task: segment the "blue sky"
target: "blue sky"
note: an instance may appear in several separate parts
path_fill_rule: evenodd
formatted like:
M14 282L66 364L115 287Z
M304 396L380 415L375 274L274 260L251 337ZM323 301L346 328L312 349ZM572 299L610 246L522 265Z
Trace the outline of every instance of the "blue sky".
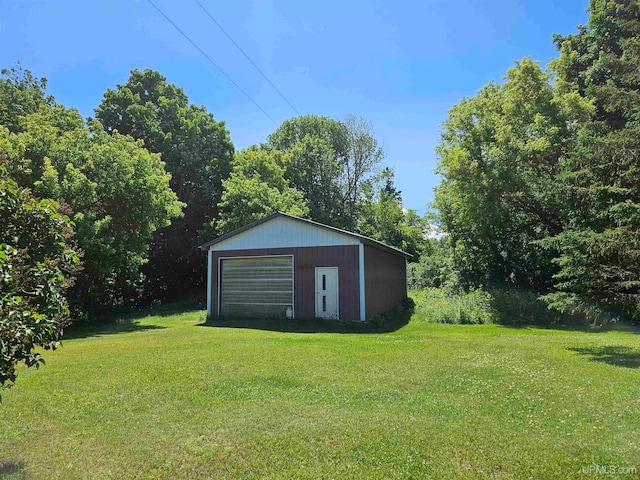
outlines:
M466 96L471 96L490 80L500 80L515 60L528 56L545 64L557 54L551 40L553 33L568 34L587 21L587 1L516 0L428 0L420 1L328 0L317 2L295 0L199 0L275 84L301 114L325 115L338 120L351 113L369 118L388 155L385 163L395 169L397 186L403 193L404 206L423 212L439 179L433 172L436 165L434 151L447 110ZM0 68L10 67L19 60L37 76L49 78L48 90L59 102L78 109L84 116L92 116L106 89L125 82L131 69L153 68L184 89L192 102L204 106L227 125L236 149L262 142L277 127L222 75L145 0L0 0ZM183 30L278 123L296 114L192 0L153 0Z

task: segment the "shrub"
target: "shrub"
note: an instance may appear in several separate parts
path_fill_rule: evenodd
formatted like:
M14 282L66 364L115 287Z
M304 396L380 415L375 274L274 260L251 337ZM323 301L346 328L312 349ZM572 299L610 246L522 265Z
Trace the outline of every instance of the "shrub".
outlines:
M39 200L33 197L29 190L23 189L8 177L6 170L0 164L0 257L0 388L16 380L15 367L18 362L37 367L43 362L41 354L34 351L36 347L56 348L62 335L62 329L69 313L64 293L71 284L79 259L69 240L73 233L72 225L67 217L59 212L59 205L52 200Z
M416 300L416 315L418 320L439 323L466 324L481 324L494 323L496 316L492 303L493 299L490 293L479 289L473 290L467 293L451 294L439 289L429 288L413 293Z
M388 327L394 325L402 325L408 323L408 322L415 310L415 303L413 299L407 296L400 304L396 304L389 310L373 317L367 322L377 328Z
M497 314L496 322L503 324L527 324L550 325L560 323L567 323L572 320L568 315L564 315L557 311L550 309L546 303L542 301L537 293L531 290L520 287L513 288L504 288L491 290L491 294L493 298L493 304Z

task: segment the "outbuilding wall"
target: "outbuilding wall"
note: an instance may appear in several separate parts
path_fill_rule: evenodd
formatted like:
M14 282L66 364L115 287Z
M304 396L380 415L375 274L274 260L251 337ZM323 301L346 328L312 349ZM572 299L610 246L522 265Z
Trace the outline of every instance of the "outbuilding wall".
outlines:
M344 245L340 246L306 247L228 250L217 250L212 252L211 298L212 304L212 315L218 315L218 287L219 277L218 272L219 258L273 255L293 255L294 275L294 302L295 318L309 318L315 316L315 267L338 267L339 297L339 317L344 320L360 320L359 300L360 296L359 282L358 245Z
M400 303L407 297L406 262L404 257L365 245L364 250L365 278L365 308L367 320L390 309L395 305Z

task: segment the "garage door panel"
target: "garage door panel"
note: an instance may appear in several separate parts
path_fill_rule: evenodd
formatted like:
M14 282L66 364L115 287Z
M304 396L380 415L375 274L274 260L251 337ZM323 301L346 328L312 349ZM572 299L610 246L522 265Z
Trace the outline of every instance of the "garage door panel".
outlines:
M240 293L226 294L224 297L224 305L233 304L253 304L257 303L264 304L274 304L291 305L291 292L278 293L257 291L248 291L245 293Z
M293 307L293 273L292 268L293 260L291 256L277 257L257 257L221 259L221 314L236 316L285 316L288 307Z
M236 317L255 318L264 318L285 317L287 306L279 305L252 305L241 304L237 305L227 305L224 315Z

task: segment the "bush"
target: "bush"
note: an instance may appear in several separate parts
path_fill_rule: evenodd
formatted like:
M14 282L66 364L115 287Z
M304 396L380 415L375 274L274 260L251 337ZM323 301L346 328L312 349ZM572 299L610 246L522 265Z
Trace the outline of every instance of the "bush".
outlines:
M539 295L534 291L519 287L490 290L493 298L493 304L497 314L496 322L507 325L522 324L526 324L549 325L561 323L571 323L576 320L549 308L546 302L540 299ZM579 323L584 323L584 319L579 319Z
M494 323L497 316L492 304L493 299L490 293L479 289L473 290L467 293L449 294L441 289L430 288L416 292L412 292L416 305L416 316L418 320L439 323L466 324L483 324Z
M47 349L56 348L62 335L62 329L69 313L64 292L71 285L79 258L69 241L73 233L72 225L67 217L59 212L59 205L52 200L39 200L33 197L29 190L23 189L8 177L6 170L0 164L0 267L0 387L5 387L16 378L15 367L18 362L37 367L43 362L42 355L35 350L38 346Z
M381 314L374 316L367 322L377 328L386 327L396 325L402 325L408 323L415 310L415 303L413 299L407 296L400 304L395 305L389 310Z

